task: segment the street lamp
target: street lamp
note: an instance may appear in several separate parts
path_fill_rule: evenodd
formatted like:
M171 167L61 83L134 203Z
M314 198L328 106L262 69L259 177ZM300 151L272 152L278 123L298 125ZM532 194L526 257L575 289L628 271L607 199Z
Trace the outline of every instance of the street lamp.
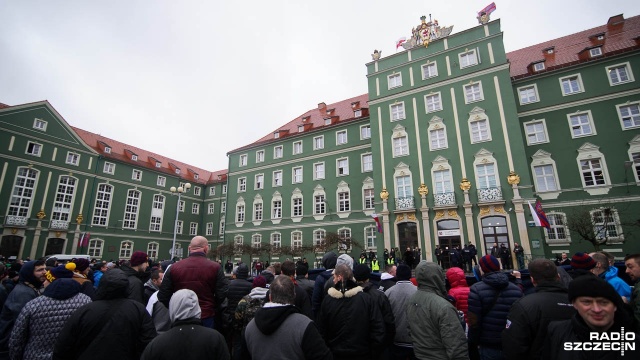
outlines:
M171 252L172 260L175 256L175 252L177 228L178 223L180 203L181 195L186 192L191 188L191 184L189 183L184 184L184 188L181 186L177 188L173 186L170 189L172 195L177 195L176 216L174 226L173 239Z

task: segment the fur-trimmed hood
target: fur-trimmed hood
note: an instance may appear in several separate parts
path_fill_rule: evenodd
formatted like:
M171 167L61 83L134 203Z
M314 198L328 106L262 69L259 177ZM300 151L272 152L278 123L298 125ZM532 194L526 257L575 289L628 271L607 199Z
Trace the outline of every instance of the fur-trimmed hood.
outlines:
M334 298L338 299L345 298L349 298L354 296L358 293L363 291L362 287L357 285L356 282L350 279L345 282L343 287L343 281L341 281L336 284L328 290L328 295Z

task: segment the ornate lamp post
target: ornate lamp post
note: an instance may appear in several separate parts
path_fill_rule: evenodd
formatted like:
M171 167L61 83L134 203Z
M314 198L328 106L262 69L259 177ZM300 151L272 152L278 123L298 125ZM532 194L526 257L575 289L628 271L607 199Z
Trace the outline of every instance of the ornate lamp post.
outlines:
M172 186L170 189L172 195L177 195L176 216L174 226L173 239L171 253L172 258L176 257L175 256L175 250L177 229L179 214L180 202L182 193L187 192L191 187L190 183L184 184L184 188L181 186L177 188Z

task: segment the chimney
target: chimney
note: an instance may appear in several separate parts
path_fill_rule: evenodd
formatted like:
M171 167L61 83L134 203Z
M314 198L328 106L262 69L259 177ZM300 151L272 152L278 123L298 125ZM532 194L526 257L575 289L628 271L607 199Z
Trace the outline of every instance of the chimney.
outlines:
M623 22L624 24L624 18L623 14L621 14L614 16L610 17L607 23L607 26L610 27L622 24Z
M323 102L322 102L318 104L318 110L321 112L325 112L326 110L326 104Z

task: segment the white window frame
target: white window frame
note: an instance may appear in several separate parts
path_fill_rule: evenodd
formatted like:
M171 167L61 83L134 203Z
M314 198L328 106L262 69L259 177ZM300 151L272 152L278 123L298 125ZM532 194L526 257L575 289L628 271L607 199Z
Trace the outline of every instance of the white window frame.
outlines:
M114 187L112 185L104 183L100 183L96 191L96 198L93 212L92 217L92 226L108 226L108 222L110 213L110 207L113 195L113 191Z
M430 113L437 112L443 110L442 99L441 92L434 92L436 93L431 93L427 94L424 96L425 106L425 111L426 113ZM431 105L433 105L434 106L430 106L430 100L428 100L432 98L437 99L437 101L432 101ZM430 108L433 107L432 109Z
M617 113L620 121L621 127L623 131L628 130L636 129L640 127L640 102L629 102L624 104L620 104L616 105ZM635 106L636 114L631 113L631 116L627 116L631 122L631 126L625 127L624 119L625 119L622 113L622 108L632 108Z
M376 243L377 227L375 226L368 226L364 228L364 236L367 250L368 249L372 249L376 248Z
M216 189L215 185L214 185L209 188L209 196L215 196L216 194Z
M608 168L606 162L605 156L599 151L599 147L590 143L586 143L578 149L577 163L579 175L583 186L583 190L587 192L591 195L603 195L608 193L611 187L611 181L609 177ZM587 186L584 175L588 172L584 170L583 171L581 161L590 161L593 160L599 160L600 166L602 173L602 177L604 180L604 184L596 184Z
M257 151L256 152L256 163L260 163L265 161L265 151L263 150L259 150Z
M537 72L541 71L545 69L545 64L542 60L541 62L536 62L538 63L533 64L534 71Z
M325 179L326 170L324 162L318 162L313 164L313 176L314 180L318 180Z
M88 246L87 255L98 258L102 257L102 255L104 244L104 240L100 239L91 239L89 242Z
M273 171L272 186L273 187L278 187L283 186L283 174L282 170L275 170L277 171Z
M272 247L272 248L279 249L281 248L282 244L282 234L279 232L275 232L270 234L270 243Z
M246 192L247 188L247 178L245 177L241 177L239 178L238 179L238 187L237 192L239 193Z
M200 204L198 203L193 203L192 206L192 214L199 214L200 206Z
M393 122L402 120L406 118L406 114L405 109L404 102L396 102L394 103L389 105L390 119Z
M345 128L344 130L336 131L336 145L343 145L348 143L348 136L347 131Z
M596 47L589 49L589 53L590 57L598 57L603 55L602 49L599 45L598 47Z
M537 195L543 200L556 199L561 192L561 188L556 163L551 156L551 154L541 149L532 156L532 160L530 166L534 187ZM552 168L556 189L554 190L545 189L539 186L539 183L536 168L543 166L551 166ZM548 174L544 174L543 177L548 178Z
M624 239L623 231L619 217L618 210L612 207L609 207L610 213L611 222L607 222L607 227L606 231L602 226L605 224L604 220L606 215L604 213L605 209L603 208L594 209L590 211L591 219L594 226L594 232L596 235L596 237L602 239L605 231L609 233L613 230L617 236L608 236L606 244L623 243ZM601 213L600 217L603 221L598 223L596 213Z
M373 154L371 153L364 153L366 154L361 154L361 172L372 172L373 170Z
M313 198L314 204L314 215L325 215L326 213L326 194L322 191L316 191Z
M313 138L313 144L314 150L317 150L324 149L324 135L320 135Z
M388 90L400 87L402 86L402 76L401 72L395 72L387 76L388 88Z
M151 214L150 221L149 232L161 232L162 230L163 217L165 205L165 197L156 193L153 197L153 201Z
M536 119L523 123L523 126L527 143L527 145L535 145L550 142L545 119ZM534 128L534 132L530 133L529 125L534 126L538 124L542 126L541 132ZM531 140L530 135L535 135L535 141ZM539 139L540 133L545 139Z
M614 86L623 84L635 81L630 63L628 61L623 63L616 64L606 67L605 69L610 86ZM627 80L621 80L615 81L612 77L612 71L620 68L624 68L627 76ZM619 73L618 76L619 78Z
M180 200L178 206L178 211L180 212L184 212L185 207L186 203L185 200Z
M297 166L292 168L292 184L302 183L303 181L303 167L301 166ZM299 174L298 172L299 170Z
M227 192L227 184L223 184L222 187L222 194L226 194Z
M484 100L483 88L481 80L476 82L471 82L467 84L463 85L463 91L465 98L465 103L468 104L478 102ZM478 91L475 91L475 86L478 86ZM468 91L473 90L470 92Z
M443 119L436 116L434 116L429 122L428 134L429 146L430 151L434 151L438 150L447 149L448 147L448 142L447 135L446 126L443 121ZM444 136L443 140L445 142L441 144L442 139L438 138L434 138L434 132L438 131L442 131ZM437 147L434 147L434 140L437 140Z
M215 203L209 203L208 206L207 213L210 215L215 213Z
M468 122L470 138L472 144L492 141L491 131L489 122L488 118L480 118L478 119L473 119ZM486 125L486 129L481 129L480 126L483 121ZM478 132L478 140L474 139L474 132ZM473 128L478 125L477 131ZM486 136L482 135L486 132Z
M192 236L196 236L198 233L198 225L200 225L196 222L190 222L190 226L189 235Z
M591 110L586 110L588 111L583 111L567 114L567 119L570 132L573 139L577 138L593 136L597 135L597 133L593 119L592 115ZM586 115L587 119L587 123L583 123L581 122L577 125L573 125L572 119L576 117L583 116L581 115ZM591 133L586 133L582 132L582 128L585 126L589 126ZM579 127L581 130L581 134L574 134L574 127Z
M239 165L240 167L244 167L248 165L248 156L247 154L243 154L239 156Z
M33 156L40 157L42 153L43 149L43 145L39 143L31 141L28 141L27 144L25 151L25 154L31 155Z
M129 240L126 240L121 242L119 251L120 259L130 259L131 255L132 255L134 246L134 242Z
M346 191L345 189L338 189L337 194L338 213L339 212L351 212L351 202L350 191L347 187Z
M271 219L282 219L282 214L283 210L282 203L282 198L280 197L275 197L272 199L271 206Z
M640 185L640 135L636 135L629 143L628 155L631 162L631 167L634 174L634 177L637 185Z
M283 146L281 145L277 146L274 146L273 154L273 158L276 159L282 158L283 156Z
M422 79L424 80L438 76L437 62L433 61L428 61L427 63L422 65L421 67ZM429 69L433 69L434 70L433 75ZM425 73L425 70L429 70L427 71Z
M263 173L259 173L261 174L255 174L254 178L254 190L259 190L264 189L264 180L265 178Z
M375 189L371 188L364 188L363 191L363 209L366 210L374 210L375 208Z
M262 201L263 200L255 200L253 204L252 218L254 222L259 222L263 220L264 216L264 205Z
M317 247L318 246L322 245L322 242L325 240L326 236L326 230L322 229L317 229L313 231L313 245Z
M252 247L257 249L261 248L262 239L262 235L260 234L253 234L252 237Z
M225 228L225 219L221 219L219 223L219 229L218 234L222 236L223 234L224 236Z
M48 123L44 120L43 119L35 118L34 121L33 128L37 130L44 131L46 131Z
M200 196L201 192L201 188L197 186L195 186L194 189L194 195L196 196Z
M68 151L67 154L65 163L74 166L78 166L79 164L80 156L82 156L78 153L70 151Z
M133 169L132 172L132 180L136 181L140 181L142 180L142 176L143 172L142 171L137 169Z
M584 92L585 91L583 83L581 78L581 74L577 73L559 78L559 80L561 91L563 96L568 96ZM570 89L573 91L567 92L564 85L564 81L567 80L571 81L571 80L575 78L576 86L577 84L578 88L577 90Z
M341 176L348 176L349 174L349 158L347 157L343 157L345 158L340 158L336 159L336 176L340 177Z
M480 64L480 58L477 49L471 49L459 54L458 53L458 57L460 66L460 69L462 69L474 66ZM469 60L473 60L474 61L469 61Z
M157 186L164 187L166 186L166 177L158 175L157 180Z
M235 222L238 223L244 223L246 218L246 207L245 203L238 203L236 206L236 211Z
M526 86L518 87L517 89L519 104L522 105L526 105L539 102L540 101L539 92L538 94L537 84L531 84ZM525 99L523 99L523 95L529 95L532 92L533 98L529 96ZM525 93L523 94L523 92L527 92Z
M292 147L292 154L294 155L298 155L303 153L303 142L304 141L301 140L293 142Z
M478 189L497 188L501 188L499 170L498 164L492 153L482 148L479 152L474 155L475 159L473 164L476 184ZM484 166L486 167L488 165L493 165L493 174L495 185L491 186L490 180L491 174L487 172L486 174L479 174L479 169ZM489 180L487 181L480 182L481 176ZM486 182L486 188L484 183Z
M370 139L371 137L371 126L369 125L363 125L361 126L360 127L360 140Z
M206 223L206 235L208 236L212 236L213 234L214 223L213 222L210 222Z
M567 218L566 214L561 212L552 211L547 214L547 218L549 222L551 229L545 229L544 233L547 244L552 245L565 245L571 243L570 232L567 226ZM563 229L564 235L562 239L558 238L559 233L558 229ZM560 222L556 221L560 217ZM550 235L552 232L553 236Z
M136 229L137 227L138 214L139 214L141 198L141 192L137 190L131 189L127 191L127 195L123 220L122 229ZM137 194L137 196L132 196L132 194Z
M70 221L70 217L72 212L76 189L78 184L78 179L74 177L64 175L59 177L58 185L57 185L51 217L52 220L58 220L68 222Z
M291 232L291 248L294 249L299 249L302 247L303 243L303 239L302 232L300 231L295 231Z
M291 217L294 218L301 218L304 214L303 205L304 207L303 198L301 195L293 195L291 199Z
M112 175L116 172L115 171L116 164L108 162L105 162L103 166L103 173L104 173Z

